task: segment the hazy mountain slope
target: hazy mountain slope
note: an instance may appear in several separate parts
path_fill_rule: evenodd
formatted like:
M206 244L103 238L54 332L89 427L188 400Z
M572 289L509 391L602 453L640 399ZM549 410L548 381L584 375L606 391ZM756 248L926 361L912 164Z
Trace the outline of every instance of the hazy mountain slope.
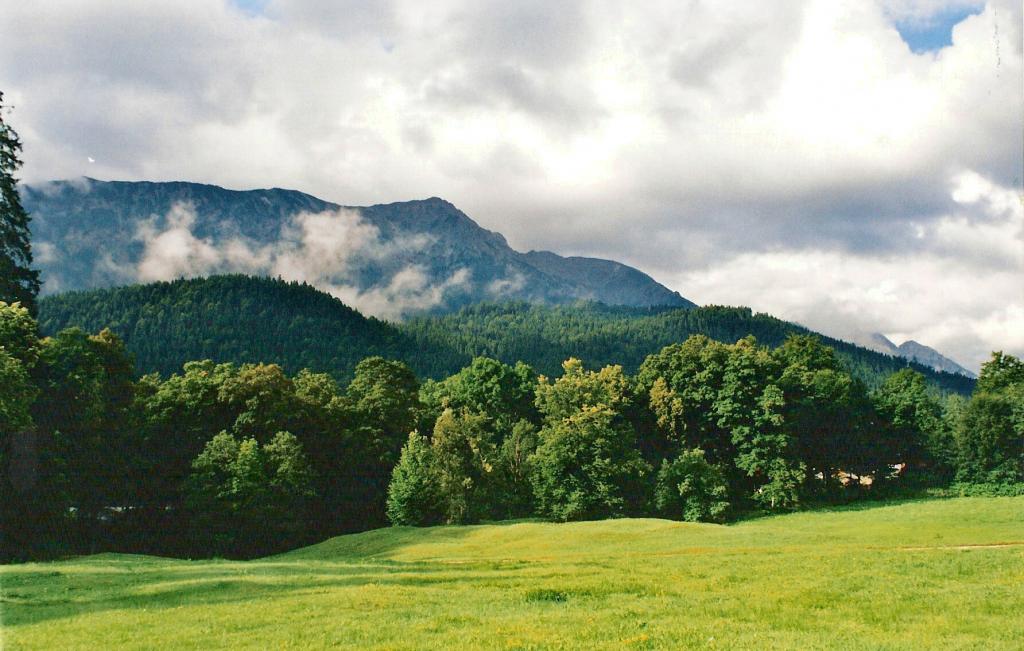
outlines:
M958 373L974 378L975 374L928 346L919 343L913 340L909 340L899 345L897 349L900 357L912 360L938 370L954 373Z
M585 299L613 304L693 307L692 303L637 270L612 261L563 257L547 252L520 253L510 248L502 235L484 229L450 203L437 198L348 209L299 192L282 189L237 191L193 183L109 182L83 179L22 187L23 201L33 217L32 227L37 260L47 292L104 287L135 282L239 272L305 280L369 312L389 316L415 312L444 310L483 300L521 300L556 303Z
M932 348L912 340L908 340L898 346L886 337L880 333L873 333L851 338L857 344L875 351L918 363L938 371L960 374L970 378L976 378L976 374L958 364Z
M730 343L751 334L767 345L779 345L789 334L809 332L805 328L744 308L611 307L594 303L546 306L525 303L477 304L446 315L426 315L396 326L360 315L336 299L305 285L236 275L52 295L40 300L40 323L45 335L73 325L92 331L108 326L124 338L129 349L136 354L138 371L170 373L186 361L208 357L219 361L278 362L292 372L304 366L345 379L362 357L378 354L407 361L421 377L442 377L455 372L477 355L489 355L510 363L521 359L547 375L559 375L561 362L573 355L591 365L620 364L632 373L649 353L698 333ZM822 338L839 352L853 372L873 386L909 362L828 338ZM969 393L974 383L969 379L911 363L938 390Z

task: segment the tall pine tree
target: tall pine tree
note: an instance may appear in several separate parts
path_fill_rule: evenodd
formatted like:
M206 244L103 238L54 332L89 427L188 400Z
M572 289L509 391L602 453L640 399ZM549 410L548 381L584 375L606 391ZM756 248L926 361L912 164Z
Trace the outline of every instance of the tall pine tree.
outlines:
M19 302L35 316L36 299L40 286L38 271L31 269L32 259L29 226L30 217L21 204L15 174L22 164L20 159L21 143L16 132L3 121L3 95L0 91L0 300L8 303Z

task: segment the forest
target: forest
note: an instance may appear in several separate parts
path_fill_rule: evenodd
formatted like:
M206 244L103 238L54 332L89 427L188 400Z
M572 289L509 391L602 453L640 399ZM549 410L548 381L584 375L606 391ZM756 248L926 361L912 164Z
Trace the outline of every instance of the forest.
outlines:
M31 312L17 303L0 305L0 445L5 469L1 499L4 560L47 558L73 553L118 550L177 556L247 558L278 552L343 533L388 525L423 525L531 518L560 521L639 516L715 522L914 490L1018 493L1024 480L1024 362L998 352L985 364L971 396L941 395L913 368L900 368L873 387L856 375L842 355L812 334L790 333L774 348L747 334L725 344L698 333L650 353L632 371L619 364L590 365L570 356L556 373L542 374L529 364L478 356L444 378L420 378L406 362L369 354L356 364L348 381L309 369L288 370L277 364L191 360L173 373L137 375L132 354L114 331L70 328L43 337Z
M406 362L421 378L441 379L457 372L477 356L491 357L511 365L521 360L543 374L558 375L563 361L572 356L591 366L622 365L625 371L634 374L648 355L697 333L728 344L752 334L760 343L777 348L791 334L812 334L803 327L740 307L658 308L619 307L587 302L560 306L514 302L469 305L451 314L428 314L396 324L365 317L337 299L306 284L238 275L228 275L50 295L40 299L40 329L49 336L73 325L94 332L108 327L124 341L141 373L174 374L187 361L208 358L226 362L277 362L289 374L305 368L330 374L341 383L349 382L360 359L377 355ZM889 375L908 366L923 374L929 387L939 394L971 394L975 381L962 375L943 372L822 336L851 372L874 389ZM240 323L245 323L245 336L238 336Z

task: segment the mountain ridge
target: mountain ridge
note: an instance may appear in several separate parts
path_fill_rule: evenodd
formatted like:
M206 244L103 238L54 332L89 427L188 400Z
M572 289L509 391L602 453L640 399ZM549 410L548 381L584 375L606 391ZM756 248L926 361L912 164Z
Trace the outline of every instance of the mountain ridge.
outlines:
M484 228L450 202L439 197L358 207L344 206L290 189L229 190L215 185L176 181L102 181L85 178L22 186L23 203L33 216L32 228L46 293L224 273L253 273L309 282L372 314L389 317L428 311L445 311L483 300L520 300L557 304L583 299L613 304L696 306L638 269L610 260L512 249L502 234Z
M953 360L945 356L933 348L911 339L897 345L882 333L875 332L867 334L850 337L851 342L875 351L924 365L939 371L959 374L969 378L975 379L977 375Z

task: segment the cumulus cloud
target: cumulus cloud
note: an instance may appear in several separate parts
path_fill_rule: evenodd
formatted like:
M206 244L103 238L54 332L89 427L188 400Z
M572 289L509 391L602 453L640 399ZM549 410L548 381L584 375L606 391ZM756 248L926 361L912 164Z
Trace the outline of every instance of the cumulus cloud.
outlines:
M971 171L956 175L950 182L950 194L956 203L955 211L936 220L917 225L918 248L889 256L813 250L797 252L786 250L742 254L725 264L708 270L690 273L678 279L678 284L692 288L693 297L711 302L748 305L852 341L864 334L879 331L898 342L911 338L945 351L968 368L977 369L993 349L1024 352L1024 207L1018 194Z
M300 212L282 225L279 238L275 242L259 245L241 237L201 238L192 233L196 218L194 205L181 203L174 205L165 216L153 216L138 228L136 238L144 245L141 257L134 269L119 264L118 272L142 282L204 276L217 273L243 273L273 276L314 285L367 314L388 319L399 319L411 312L427 310L442 304L451 292L470 287L469 270L457 269L448 277L435 282L421 266L411 265L401 268L388 277L361 282L362 265L386 259L399 252L420 249L431 241L425 234L384 239L376 226L363 220L358 211L344 208L317 213ZM108 255L106 264L115 265Z
M208 0L167 3L52 1L8 6L0 26L0 75L25 147L25 181L82 175L121 179L198 180L237 188L293 187L348 206L441 195L517 246L617 259L638 266L692 299L725 303L745 277L723 277L750 260L818 261L837 267L856 261L894 277L920 273L918 292L940 294L961 275L981 274L1014 258L1016 244L974 206L965 212L948 190L950 178L966 169L1011 193L1022 187L1022 9L1018 0L781 0L777 2L652 0L639 6L595 0L552 2L267 0L259 10ZM933 345L921 323L946 324L982 318L960 303L922 313L929 306L915 302L887 327ZM929 25L959 12L967 16L952 28L950 46L917 52L900 36L899 25ZM1006 283L975 286L991 304L1017 304L1020 293ZM814 295L823 310L834 310L831 285L806 283L799 290ZM850 301L871 301L877 285L850 280ZM995 326L977 331L989 347L1007 346ZM722 277L723 294L706 297L700 278ZM202 261L202 245L180 241L194 259ZM964 260L924 265L921 260L948 260L955 250ZM966 360L975 354L965 347L949 351ZM295 274L317 274L294 259ZM756 305L780 313L787 303ZM776 286L791 278L779 269Z

